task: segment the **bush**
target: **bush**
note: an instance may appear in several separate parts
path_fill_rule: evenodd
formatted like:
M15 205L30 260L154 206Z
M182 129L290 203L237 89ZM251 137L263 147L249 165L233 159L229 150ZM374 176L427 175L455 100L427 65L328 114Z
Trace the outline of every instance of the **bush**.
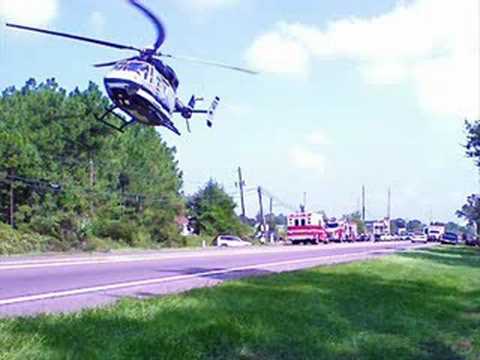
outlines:
M82 251L91 252L108 252L112 250L120 249L128 247L125 243L117 241L108 238L104 238L91 237L87 241Z
M56 244L55 239L48 237L39 235L34 233L30 234L21 232L13 229L8 225L0 222L0 255L9 255L26 253L41 252L55 250Z
M189 237L184 237L183 245L184 247L193 248L198 248L202 247L204 241L207 247L208 246L212 246L212 241L213 243L214 238L210 236L187 236Z

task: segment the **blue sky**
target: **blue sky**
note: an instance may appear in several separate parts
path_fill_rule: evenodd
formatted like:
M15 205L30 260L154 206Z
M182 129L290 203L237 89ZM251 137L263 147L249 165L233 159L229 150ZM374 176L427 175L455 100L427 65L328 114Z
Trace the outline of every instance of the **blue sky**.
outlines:
M463 118L479 118L479 100L478 0L428 0L406 1L382 0L308 0L144 0L145 4L163 17L168 29L164 51L252 67L262 72L256 77L190 64L172 62L181 80L180 95L186 98L193 93L211 98L217 95L222 98L214 129L207 129L202 119L192 125L193 133L179 138L160 129L169 143L177 147L181 167L185 175L185 191L192 192L211 177L223 183L228 192L235 193L236 167L242 166L248 188L263 185L284 201L293 205L300 204L304 191L308 194L307 207L337 216L357 209L362 183L367 187L367 213L370 218L385 216L388 187L392 188L393 216L450 221L466 196L479 189L479 177L471 161L465 158L461 146L464 141ZM103 72L92 68L89 64L119 58L129 53L33 34L16 32L2 27L0 31L0 88L21 84L29 77L40 79L55 77L65 87L86 86L90 79L101 84ZM150 24L123 0L94 1L38 0L0 0L0 18L142 46L152 44L154 32ZM250 191L247 200L249 216L256 213L255 193Z

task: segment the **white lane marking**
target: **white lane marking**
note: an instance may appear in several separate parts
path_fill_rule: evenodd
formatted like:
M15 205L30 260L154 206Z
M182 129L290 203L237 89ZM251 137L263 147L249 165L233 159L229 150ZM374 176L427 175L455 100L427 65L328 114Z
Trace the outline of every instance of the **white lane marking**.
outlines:
M371 255L372 251L359 253L338 255L334 256L325 256L305 259L301 259L251 265L221 270L216 270L193 274L172 276L168 277L144 280L91 287L77 289L64 291L60 291L28 296L23 296L15 298L0 300L0 306L11 305L21 303L52 299L56 298L74 296L104 291L115 290L126 288L142 286L155 285L168 282L180 281L208 276L219 275L240 271L261 269L287 265L291 265L314 262L351 257L356 258L360 256Z
M166 260L201 257L215 257L254 254L267 254L287 252L295 252L338 249L338 247L330 247L294 248L290 247L277 249L271 249L259 251L257 249L228 251L223 251L216 253L204 253L200 252L188 254L183 254L167 255L163 254L142 256L132 255L122 255L106 258L102 257L88 258L76 258L49 260L24 261L0 263L0 271L5 270L11 270L32 269L50 267L57 267L83 265L96 265L116 263L142 262L147 261ZM358 247L369 247L373 249L384 246L394 246L406 243L403 242L394 242L392 243L376 243L348 244L350 246L342 248L354 249Z

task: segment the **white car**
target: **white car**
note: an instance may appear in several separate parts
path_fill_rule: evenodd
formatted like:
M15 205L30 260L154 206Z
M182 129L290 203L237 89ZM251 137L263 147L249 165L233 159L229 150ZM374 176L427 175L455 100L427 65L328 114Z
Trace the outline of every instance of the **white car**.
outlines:
M396 240L395 236L386 234L387 235L381 235L380 240L383 241L391 241Z
M427 243L428 241L428 239L426 235L424 234L414 234L411 238L411 242L413 243L420 242Z
M241 247L252 246L251 242L245 241L236 236L226 235L219 235L215 240L214 244L218 247Z

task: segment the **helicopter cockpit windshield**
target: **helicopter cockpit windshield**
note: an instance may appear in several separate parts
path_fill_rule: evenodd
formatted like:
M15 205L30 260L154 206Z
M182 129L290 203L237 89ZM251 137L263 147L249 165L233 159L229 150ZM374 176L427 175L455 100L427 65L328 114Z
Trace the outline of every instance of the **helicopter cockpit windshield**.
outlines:
M174 70L169 66L165 64L160 60L156 59L155 58L152 62L152 63L155 67L167 80L176 91L179 85L179 81L177 76Z
M146 63L140 62L135 62L129 61L131 62L121 62L116 64L114 68L116 70L130 71L135 72L141 75L144 75L148 73L148 66Z

